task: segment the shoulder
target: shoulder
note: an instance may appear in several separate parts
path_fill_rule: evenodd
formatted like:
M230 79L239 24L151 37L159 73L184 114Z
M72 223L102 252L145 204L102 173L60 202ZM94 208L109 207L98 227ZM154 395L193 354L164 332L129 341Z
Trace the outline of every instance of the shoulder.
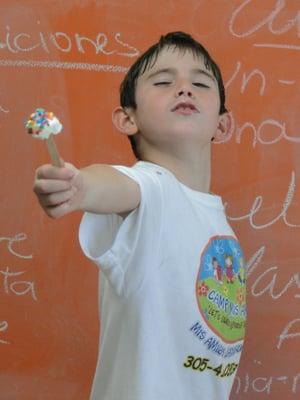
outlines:
M164 172L165 170L161 167L155 164L149 162L139 161L131 167L116 165L113 167L117 170L133 180L142 188L144 187L148 189L152 187L152 189L159 188L163 184L164 178Z

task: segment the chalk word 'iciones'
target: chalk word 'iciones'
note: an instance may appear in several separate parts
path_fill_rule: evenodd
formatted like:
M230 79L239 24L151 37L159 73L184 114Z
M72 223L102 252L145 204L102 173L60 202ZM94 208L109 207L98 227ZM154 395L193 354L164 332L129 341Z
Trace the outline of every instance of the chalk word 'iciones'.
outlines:
M294 224L289 221L287 215L288 210L293 200L294 195L295 191L295 173L296 172L292 171L291 178L286 196L283 202L282 208L278 215L270 221L260 224L259 224L254 221L254 216L261 210L263 203L263 198L261 195L256 197L252 205L250 210L247 214L240 216L230 216L226 210L227 218L232 221L240 221L248 219L251 227L256 230L263 229L267 228L273 225L278 221L282 219L286 226L293 228L300 228L300 224ZM227 210L228 203L223 204Z
M106 56L111 55L115 55L133 58L139 55L139 50L125 42L121 38L121 33L118 32L114 34L114 42L113 47L117 46L119 48L108 49L109 44L109 40L106 34L102 32L97 34L96 35L95 39L76 33L72 35L62 32L49 33L47 34L40 31L35 35L23 32L15 34L11 32L10 26L6 26L6 32L4 41L0 39L0 51L6 49L11 53L17 53L24 52L29 53L35 50L40 49L49 54L51 53L51 50L57 50L64 53L69 53L74 50L82 54L86 53L88 49L92 49L96 55L101 54Z
M247 12L249 12L248 6L254 3L253 0L244 0L233 13L230 19L229 24L229 29L232 35L236 37L244 38L249 36L256 32L260 29L266 25L271 33L278 36L283 34L289 31L293 28L296 28L296 33L297 37L300 37L300 13L298 9L295 16L291 18L284 22L281 26L276 29L274 26L276 19L279 15L285 9L287 5L285 0L277 0L273 8L268 15L259 20L251 27L247 30L242 31L238 32L236 26L238 22L238 18L241 17L241 20L246 21L248 20L247 16ZM259 7L256 7L256 13L259 14ZM263 12L265 12L265 8L262 8ZM298 46L300 50L300 46Z
M7 246L7 250L13 255L19 258L24 259L31 259L34 257L31 255L26 255L22 254L14 248L12 247L14 247L16 243L23 241L27 239L27 235L24 233L19 233L12 237L0 237L0 242L6 242Z

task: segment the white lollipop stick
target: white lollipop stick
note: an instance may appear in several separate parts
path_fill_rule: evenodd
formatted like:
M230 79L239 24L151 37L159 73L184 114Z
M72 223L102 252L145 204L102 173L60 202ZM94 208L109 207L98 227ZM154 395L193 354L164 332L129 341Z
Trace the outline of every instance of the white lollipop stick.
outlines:
M55 143L53 134L50 134L49 138L46 139L47 148L51 159L52 163L53 166L62 167L63 165L60 158L57 148Z

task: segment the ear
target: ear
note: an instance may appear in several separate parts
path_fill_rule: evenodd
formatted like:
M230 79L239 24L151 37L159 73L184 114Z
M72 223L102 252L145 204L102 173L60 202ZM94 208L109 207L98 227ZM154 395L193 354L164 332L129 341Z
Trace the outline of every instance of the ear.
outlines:
M136 134L138 131L138 127L137 127L133 113L131 109L125 109L119 106L113 111L112 116L112 120L114 125L120 132L129 136Z
M224 112L226 113L221 114L219 118L219 121L217 129L213 139L214 144L215 143L223 143L229 141L233 133L234 129L234 120L231 112Z

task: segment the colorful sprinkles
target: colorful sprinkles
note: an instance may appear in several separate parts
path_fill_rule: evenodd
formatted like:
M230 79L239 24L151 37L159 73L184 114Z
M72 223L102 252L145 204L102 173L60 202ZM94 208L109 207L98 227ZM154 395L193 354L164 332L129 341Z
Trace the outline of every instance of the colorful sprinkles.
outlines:
M31 114L29 119L26 124L26 128L29 134L33 134L37 135L41 133L46 126L49 126L49 120L53 120L55 116L54 116L53 112L48 112L46 111L42 108L37 108L34 113Z

